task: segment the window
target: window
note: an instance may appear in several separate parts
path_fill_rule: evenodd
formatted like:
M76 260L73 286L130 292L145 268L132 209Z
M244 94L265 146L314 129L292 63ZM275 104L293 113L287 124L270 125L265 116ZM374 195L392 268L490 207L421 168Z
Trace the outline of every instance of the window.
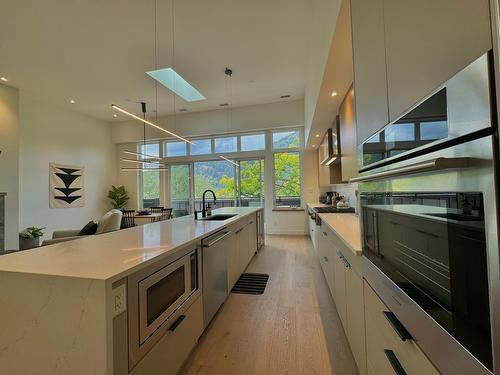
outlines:
M212 144L211 139L201 139L197 140L193 140L194 144L190 144L190 155L200 155L211 154L212 152Z
M252 151L261 150L265 149L265 134L261 133L263 134L243 135L242 135L240 139L241 141L241 151Z
M174 142L169 142L165 143L165 153L167 157L171 157L186 156L187 152L186 148L186 143L183 141L172 141Z
M152 170L150 171L142 171L142 206L145 208L160 205L160 171L156 170ZM140 145L140 153L146 154L152 156L159 156L160 147L159 144L148 144L144 145ZM153 165L144 164L144 168L155 168Z
M237 137L233 136L234 137L229 137L215 138L215 152L217 153L221 153L236 152L237 150Z
M277 149L294 148L298 148L300 145L300 134L298 130L293 130L291 131L283 131L273 132L272 136L273 148Z
M236 191L235 190L235 166L227 161L221 160L194 162L194 179L195 201L195 209L200 210L202 209L202 196L204 191L208 189L213 190L217 197L216 208L219 208L229 206L235 206ZM207 199L212 200L212 196L208 194Z
M275 208L288 208L301 207L301 187L300 154L297 150L293 152L278 152L274 154L274 181L275 203Z
M385 142L407 141L411 141L415 140L415 136L414 125L413 123L396 123L398 124L393 124L389 126L385 129Z
M448 137L448 121L433 121L429 122L420 122L420 135L422 140L433 140L442 139Z

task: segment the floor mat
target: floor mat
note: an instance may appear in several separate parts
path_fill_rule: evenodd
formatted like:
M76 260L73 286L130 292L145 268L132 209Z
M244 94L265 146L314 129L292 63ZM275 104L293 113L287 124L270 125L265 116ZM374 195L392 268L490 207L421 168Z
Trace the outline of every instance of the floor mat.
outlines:
M267 283L269 276L268 274L254 273L245 273L241 275L231 291L233 293L245 294L260 295L264 293Z

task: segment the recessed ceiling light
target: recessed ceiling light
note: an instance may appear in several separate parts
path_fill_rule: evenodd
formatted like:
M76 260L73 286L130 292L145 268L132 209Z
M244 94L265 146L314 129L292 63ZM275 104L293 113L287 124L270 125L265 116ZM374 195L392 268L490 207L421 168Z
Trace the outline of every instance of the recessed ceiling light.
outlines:
M320 134L317 134L314 136L319 137L320 137Z
M75 104L77 102L75 100L71 99L70 102L71 104Z
M227 106L230 104L226 103L222 103L218 105L221 107Z
M119 116L117 114L113 114L113 117L116 118Z
M337 96L337 92L333 91L331 94L332 98L333 97Z
M314 144L311 146L314 148L317 146Z
M8 79L5 77L0 77L0 80L4 82L8 82Z
M281 95L280 98L284 99L285 98L289 98L292 96L288 94L286 95Z
M177 110L180 112L185 112L188 110L184 108L181 108Z
M189 102L204 100L207 99L203 95L181 76L172 68L166 68L147 72L145 73L172 91L183 99Z

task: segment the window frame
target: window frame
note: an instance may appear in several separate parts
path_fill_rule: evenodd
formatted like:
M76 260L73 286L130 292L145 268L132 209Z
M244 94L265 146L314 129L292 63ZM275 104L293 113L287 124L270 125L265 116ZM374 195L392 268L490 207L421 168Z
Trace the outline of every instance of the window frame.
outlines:
M137 206L140 210L144 208L144 180L143 171L138 171L138 175L137 182L138 183ZM161 206L165 201L164 197L165 195L165 174L167 171L158 170L159 176L159 201ZM163 142L157 141L147 142L146 145L157 144L159 149L158 152L159 157L163 157L164 148L163 146ZM142 153L141 148L145 143L138 143L136 149L137 153Z

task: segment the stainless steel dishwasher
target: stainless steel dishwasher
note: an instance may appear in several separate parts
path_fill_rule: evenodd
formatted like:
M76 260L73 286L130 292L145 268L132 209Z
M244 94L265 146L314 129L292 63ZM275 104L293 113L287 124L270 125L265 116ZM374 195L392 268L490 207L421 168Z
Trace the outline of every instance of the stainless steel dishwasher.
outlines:
M207 327L211 320L225 300L228 294L227 267L228 240L231 234L231 230L223 229L202 240L203 282L203 292L204 320L204 327Z

